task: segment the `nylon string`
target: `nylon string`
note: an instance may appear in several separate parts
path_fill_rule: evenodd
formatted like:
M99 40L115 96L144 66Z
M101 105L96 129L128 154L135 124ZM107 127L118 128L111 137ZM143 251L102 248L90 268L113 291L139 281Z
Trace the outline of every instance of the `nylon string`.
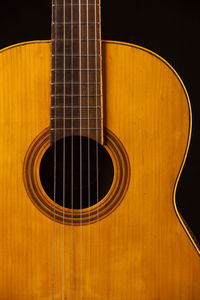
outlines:
M54 120L55 124L54 137L54 178L54 208L53 227L53 273L52 292L52 300L54 300L55 288L55 224L56 226L55 221L56 201L56 167L57 169L56 162L56 137L57 129L56 131L57 125L56 119L57 114L56 97L57 93L56 92L56 85L55 83L54 90L55 88L54 97L54 106L55 112ZM55 32L54 33L54 62L55 82L56 84L56 71L55 73L56 67L56 55L55 57L56 51L56 45L57 27L55 26L57 19L57 10L55 6L54 7L54 15L55 13L54 20L55 21L54 28ZM53 19L53 8L52 10L52 21ZM56 4L56 0L55 0L55 4Z
M80 80L79 84L80 94L80 136L80 299L82 299L82 105L81 101L82 97L82 56L81 58L82 52L81 41L82 37L81 30L81 0L79 0L79 68Z
M63 114L63 162L63 215L62 234L62 241L63 245L62 258L62 300L64 300L65 294L65 246L65 225L64 221L65 215L65 192L66 169L65 171L66 165L65 167L66 158L65 160L66 155L65 138L66 130L65 126L66 120L65 110L66 112L66 88L65 84L66 80L65 75L66 71L65 64L65 43L66 39L65 30L65 21L66 23L65 14L65 8L66 8L65 4L65 0L63 0L63 51L64 49L63 58L63 107L64 105Z
M96 167L97 185L97 206L97 222L99 219L99 170L98 153L98 144L99 136L98 119L98 76L97 67L98 69L97 58L98 53L97 44L97 8L97 4L95 0L95 7L94 5L95 11L95 73L96 91Z
M88 207L90 207L91 198L90 197L90 189L91 191L90 184L90 138L89 140L90 136L90 81L89 70L90 66L89 57L90 53L89 52L89 14L89 9L88 0L86 0L86 4L87 8L86 13L87 33L86 41L87 43L87 94L88 116L88 156ZM89 259L90 257L90 245L91 245L90 241L91 237L91 233L89 229L89 236L88 255ZM90 209L89 211L89 223L90 221ZM90 267L90 266L91 265L87 266Z
M97 227L97 237L101 236L100 235L100 223L98 222L99 220L99 160L99 152L98 154L99 148L99 137L101 137L101 132L99 131L98 124L98 70L97 72L98 64L98 60L100 64L100 58L96 56L100 54L99 52L98 54L97 43L98 43L97 38L97 3L95 0L95 67L96 73L95 71L96 91L96 167L97 185ZM98 260L99 253L98 250L98 246L96 256ZM99 4L100 2L100 0L99 0ZM100 12L100 7L99 10ZM99 31L99 26L98 29Z
M73 253L74 248L73 247L74 240L73 231L73 217L74 219L73 212L73 114L74 105L73 96L73 0L71 0L71 207L72 211L71 228L71 267L70 286L71 294L70 296L71 300L72 300L73 284L73 262L74 258Z

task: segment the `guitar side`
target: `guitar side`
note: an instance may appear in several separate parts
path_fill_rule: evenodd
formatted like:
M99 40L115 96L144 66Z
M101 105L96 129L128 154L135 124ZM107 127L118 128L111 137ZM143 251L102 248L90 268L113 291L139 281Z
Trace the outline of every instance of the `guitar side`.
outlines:
M114 42L103 42L104 125L116 135L125 147L130 163L130 183L126 194L120 205L110 215L98 222L81 227L66 225L64 231L65 249L64 272L65 284L64 289L66 299L78 300L82 297L89 300L111 299L142 300L198 300L200 296L200 265L199 250L182 221L175 204L175 192L179 177L186 158L191 134L191 111L187 93L180 79L173 69L161 58L148 50L132 45ZM39 211L32 203L27 194L23 179L24 158L30 145L37 135L49 126L50 116L51 47L50 42L40 42L25 43L0 51L0 179L1 183L0 198L0 234L1 238L0 251L0 300L52 299L53 267L53 222ZM54 283L55 300L62 299L63 233L63 224L55 223L56 247Z

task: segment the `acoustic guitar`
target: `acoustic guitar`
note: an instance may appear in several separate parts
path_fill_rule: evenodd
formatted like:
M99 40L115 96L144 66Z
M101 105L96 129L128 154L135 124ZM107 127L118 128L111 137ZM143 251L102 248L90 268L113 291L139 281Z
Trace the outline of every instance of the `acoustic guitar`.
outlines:
M18 44L0 51L0 194L0 300L7 300L104 300L200 300L200 249L187 225L177 209L175 196L179 178L187 155L191 133L191 109L188 94L177 72L163 59L151 51L135 45L118 42L101 40L100 0L52 0L52 41L37 41Z

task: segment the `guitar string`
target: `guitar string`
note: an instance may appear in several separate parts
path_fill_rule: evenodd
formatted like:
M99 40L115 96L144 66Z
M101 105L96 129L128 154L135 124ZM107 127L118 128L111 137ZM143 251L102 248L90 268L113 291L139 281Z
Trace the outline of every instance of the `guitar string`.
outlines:
M81 43L82 36L81 31L81 0L79 0L79 72L80 76L79 80L80 80L79 84L80 92L80 299L82 299L82 254L82 229L82 135L82 111L81 107L82 89L81 82L82 84L82 63L81 56L82 52Z
M62 300L64 300L65 294L65 282L64 284L65 278L65 225L64 221L65 215L65 189L66 165L66 161L65 156L66 158L65 135L66 132L65 127L66 118L65 111L66 101L65 97L66 97L65 75L66 71L65 66L65 49L65 37L66 39L65 32L65 8L66 10L65 4L65 0L63 0L63 55L63 83L64 81L63 88L63 96L64 94L63 101L64 106L63 113L63 160L63 210L63 215L62 234L62 244L63 242L62 261Z
M73 151L73 145L74 141L73 136L73 119L74 115L73 110L74 103L73 98L73 74L73 69L74 65L73 60L74 59L73 54L73 9L73 0L71 0L71 107L72 105L71 110L71 208L72 210L71 227L71 269L70 267L71 273L70 286L71 300L72 300L73 290L73 261L74 257L73 256L73 250L74 250L73 246L74 242L74 233L73 228L74 214L73 212L74 206L73 202L74 200L73 187L74 189L73 183L74 185L73 172L73 158L74 160Z
M97 204L97 222L99 219L99 164L98 160L99 158L99 152L98 154L99 148L98 141L99 137L98 128L98 109L97 111L98 103L98 79L97 66L98 68L97 61L97 56L98 52L97 45L97 0L95 0L95 6L94 4L95 14L95 73L96 91L96 172L97 182L96 186L97 190L97 200L96 198ZM100 138L101 136L101 131L100 133ZM98 226L97 224L97 227L99 230Z
M55 128L54 133L54 177L54 209L53 228L53 275L52 294L52 300L54 300L55 290L55 225L56 227L55 221L56 201L56 171L57 167L56 162L56 135L57 131L56 128L57 124L56 119L57 114L56 103L56 84L54 87L55 90L54 95L54 106L55 104L54 114L55 118L54 123ZM52 39L54 34L55 38L54 43L54 52L56 55L56 40L57 32L57 28L54 24L52 27ZM52 6L52 22L53 20L53 13L54 15L55 23L57 19L57 11L56 7L58 6ZM54 69L56 70L57 63L56 62L56 56L54 56ZM55 81L56 83L56 71L54 71ZM56 0L54 0L55 2L56 5ZM53 27L54 27L54 32L53 31ZM52 4L53 2L53 0L52 0Z
M90 97L90 81L89 70L90 66L89 57L90 53L89 52L89 9L88 0L86 0L86 5L87 9L86 14L87 32L87 38L86 36L87 44L87 96L88 114L88 197L89 217L89 223L90 221L90 203L91 201L90 196L91 198L90 191L91 189L90 184ZM89 260L90 258L90 247L91 243L90 242L91 236L91 232L89 229L89 237L88 242L89 240L88 251L89 249L88 254ZM90 230L90 227L89 228ZM90 268L90 265L89 266Z

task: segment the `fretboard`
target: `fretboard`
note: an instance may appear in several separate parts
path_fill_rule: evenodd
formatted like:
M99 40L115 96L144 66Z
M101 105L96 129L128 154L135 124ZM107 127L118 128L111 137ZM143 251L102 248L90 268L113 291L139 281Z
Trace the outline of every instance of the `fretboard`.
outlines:
M52 86L51 91L51 141L53 142L66 136L77 135L87 136L97 141L102 143L103 139L103 120L102 97L101 42L100 9L100 0L52 0L52 73L51 82Z

